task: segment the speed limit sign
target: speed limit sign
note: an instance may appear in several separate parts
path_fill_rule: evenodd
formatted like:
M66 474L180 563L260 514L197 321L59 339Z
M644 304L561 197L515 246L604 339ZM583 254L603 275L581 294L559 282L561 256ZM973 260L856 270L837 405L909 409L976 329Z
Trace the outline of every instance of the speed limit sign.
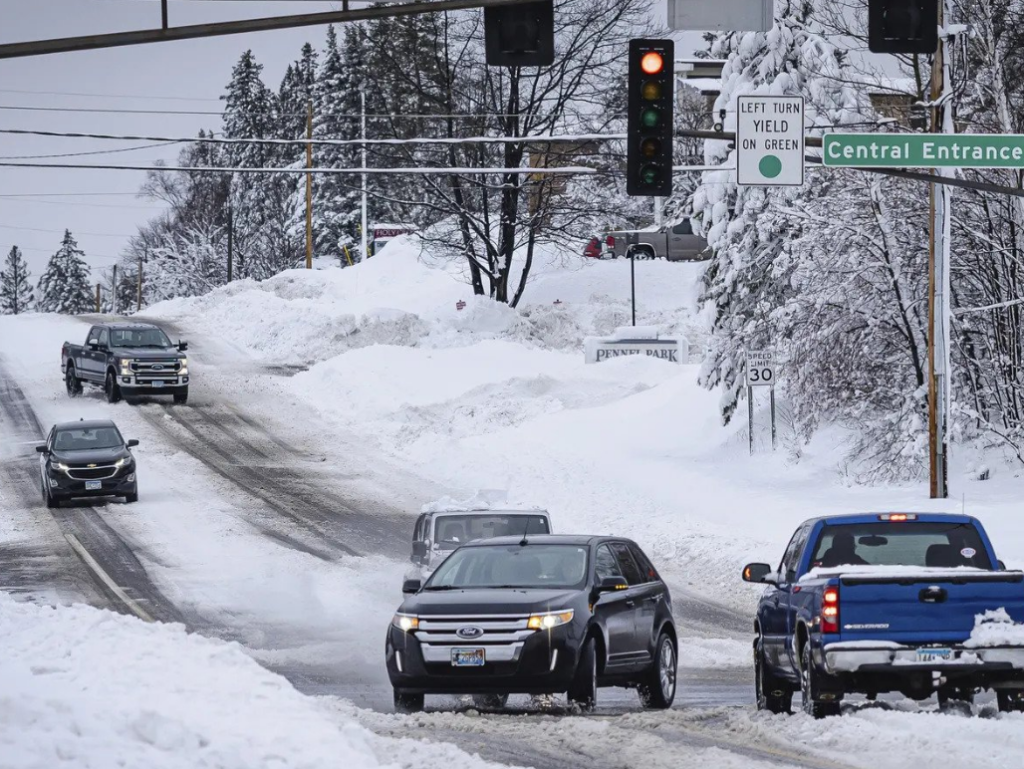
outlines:
M746 355L746 383L747 387L762 386L774 386L776 375L774 356L771 351L748 351Z

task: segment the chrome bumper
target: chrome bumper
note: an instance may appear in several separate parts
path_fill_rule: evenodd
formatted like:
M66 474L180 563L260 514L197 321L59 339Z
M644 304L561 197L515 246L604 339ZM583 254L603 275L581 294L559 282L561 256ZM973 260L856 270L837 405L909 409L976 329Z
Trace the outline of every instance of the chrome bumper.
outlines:
M999 647L969 648L953 645L942 647L953 650L949 660L920 658L919 652L928 652L928 647L909 646L892 643L867 644L841 643L826 644L823 649L824 667L828 673L854 673L866 667L889 666L908 672L914 669L929 670L967 666L978 668L990 665L1024 671L1024 647L1003 646Z

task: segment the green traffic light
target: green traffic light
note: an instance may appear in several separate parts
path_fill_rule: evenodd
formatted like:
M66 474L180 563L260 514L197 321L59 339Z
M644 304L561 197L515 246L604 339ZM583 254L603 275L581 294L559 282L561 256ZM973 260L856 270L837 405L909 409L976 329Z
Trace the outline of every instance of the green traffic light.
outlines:
M660 167L655 164L647 164L641 168L640 175L641 181L646 185L653 185L659 183L661 178L661 174Z
M650 129L657 128L661 123L661 113L657 108L651 107L647 107L641 114L641 122L644 127Z

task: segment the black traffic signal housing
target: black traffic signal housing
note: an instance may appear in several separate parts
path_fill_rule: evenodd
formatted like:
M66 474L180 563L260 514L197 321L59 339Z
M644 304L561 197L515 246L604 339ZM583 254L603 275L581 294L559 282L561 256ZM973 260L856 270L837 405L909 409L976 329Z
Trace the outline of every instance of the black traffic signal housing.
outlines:
M667 197L671 195L673 183L674 71L674 41L636 39L630 41L628 83L627 172L627 195L633 196Z
M876 53L933 55L938 46L939 0L869 0L869 49Z
M489 66L545 67L554 64L554 15L553 0L541 0L535 2L506 6L484 7L486 62Z

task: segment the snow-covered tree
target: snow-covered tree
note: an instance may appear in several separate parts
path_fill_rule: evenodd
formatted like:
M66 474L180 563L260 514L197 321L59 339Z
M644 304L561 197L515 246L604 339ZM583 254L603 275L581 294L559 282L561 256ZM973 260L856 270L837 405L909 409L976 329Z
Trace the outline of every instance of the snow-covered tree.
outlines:
M782 259L793 239L800 236L801 221L787 214L786 206L806 194L806 188L738 188L732 171L707 172L694 196L694 211L715 253L706 275L702 301L713 313L710 348L700 376L704 386L722 388L721 408L726 422L732 415L743 387L744 350L778 346L781 342L771 314L784 311L795 291L790 277L796 266L792 259ZM725 112L725 131L736 129L736 97L748 94L792 95L805 97L805 120L809 131L821 133L823 128L862 121L867 108L862 92L847 81L842 53L814 30L811 0L782 0L776 3L776 22L770 31L720 34L710 50L713 57L726 59L721 92L714 107L716 115ZM725 142L707 142L706 163L734 165L734 153Z
M147 267L150 276L145 282L147 302L155 302L179 296L199 296L223 285L226 281L226 261L224 257L224 246L225 234L221 228L214 226L198 228L166 238L163 244L153 249Z
M16 245L12 247L6 258L3 269L0 273L0 314L18 314L31 310L34 299L34 293L29 280L30 274L20 250Z
M89 266L83 261L84 254L69 230L66 229L60 248L50 259L38 285L37 309L41 312L73 314L82 314L94 309L94 298L89 283Z

